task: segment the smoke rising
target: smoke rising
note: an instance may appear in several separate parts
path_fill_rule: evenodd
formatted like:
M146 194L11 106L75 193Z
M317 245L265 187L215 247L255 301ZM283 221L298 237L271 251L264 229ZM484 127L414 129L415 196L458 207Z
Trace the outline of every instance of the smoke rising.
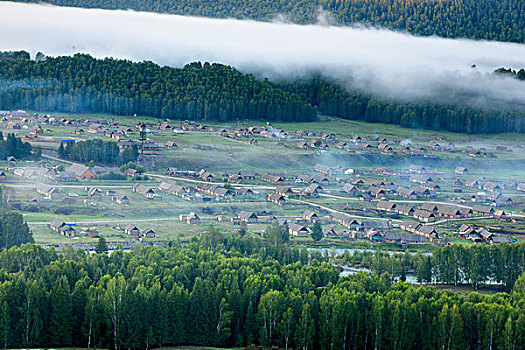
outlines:
M100 58L109 56L134 60L150 60L163 65L178 66L197 60L223 63L234 66L244 72L250 72L273 79L302 77L314 71L336 79L349 87L380 96L402 100L430 99L443 102L458 101L475 106L488 106L511 105L520 110L525 110L525 82L490 74L495 68L504 67L516 69L525 67L525 45L519 44L430 37L416 37L408 34L375 28L331 26L329 14L320 14L320 24L306 26L275 22L271 23L250 21L215 19L161 14L60 7L42 5L0 2L0 50L29 50L33 56L39 51L55 56L84 52Z

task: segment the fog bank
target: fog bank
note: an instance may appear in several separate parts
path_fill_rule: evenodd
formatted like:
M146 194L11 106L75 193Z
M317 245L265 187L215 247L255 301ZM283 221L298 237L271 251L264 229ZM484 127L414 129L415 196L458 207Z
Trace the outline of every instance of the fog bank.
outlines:
M340 79L349 87L358 88L373 94L405 100L428 98L444 101L460 100L471 105L483 105L512 104L525 110L525 82L487 75L497 67L525 68L525 45L508 43L421 37L380 29L318 25L301 26L292 24L203 18L161 14L60 7L45 5L0 2L0 50L27 50L34 54L39 51L49 55L67 55L82 51L97 57L127 58L134 60L150 60L163 65L180 66L196 60L222 63L234 66L244 72L252 72L275 79L282 77L301 77L312 71L319 71L328 76Z

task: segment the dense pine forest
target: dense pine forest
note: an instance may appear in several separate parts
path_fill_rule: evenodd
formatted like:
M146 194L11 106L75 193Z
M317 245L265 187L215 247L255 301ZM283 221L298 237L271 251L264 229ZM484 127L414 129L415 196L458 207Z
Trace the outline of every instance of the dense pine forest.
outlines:
M274 83L241 73L233 68L219 64L193 63L180 69L159 66L150 62L134 63L126 60L106 59L100 60L84 54L78 54L72 57L42 58L31 60L22 53L4 54L4 59L0 59L0 109L26 109L75 113L89 112L122 115L138 114L165 118L228 121L243 119L256 119L286 121L311 121L316 119L317 113L349 119L398 124L406 127L474 133L525 132L525 113L505 110L483 110L457 105L447 105L428 103L409 104L382 99L347 89L318 75L306 80ZM521 79L522 71L517 72L498 70L497 74L512 74Z
M328 12L337 24L348 24L359 23L405 31L420 35L435 35L451 38L465 38L507 41L525 43L525 3L521 0L458 0L454 1L392 0L287 0L278 1L258 0L210 0L206 1L184 0L63 0L14 0L25 2L44 2L57 5L109 9L128 9L185 15L190 15L225 18L232 18L264 20L273 20L279 15L283 15L291 21L303 24L317 22L320 10Z
M506 110L506 106L499 106L493 109L469 107L458 103L454 104L440 104L430 101L423 101L416 103L405 103L367 95L356 91L350 91L342 86L319 75L314 75L312 78L290 82L285 81L278 84L282 89L299 94L304 100L317 107L319 112L326 115L362 121L395 124L411 128L421 128L456 132L473 133L525 132L525 113L521 111ZM516 72L500 69L494 74L509 74L519 79L525 72L521 70Z
M221 121L253 118L288 121L308 121L316 119L316 109L301 99L298 95L281 90L266 80L259 80L225 65L193 63L181 68L162 67L150 62L134 63L126 60L106 59L100 60L87 55L78 54L72 57L56 57L38 61L9 56L0 61L0 109L28 109L77 113L84 112L110 113L117 115L130 115L134 114L182 119L215 120Z
M108 141L103 141L99 139L82 141L78 142L72 141L61 142L61 143L58 149L58 156L63 159L73 160L77 162L86 163L92 162L110 165L120 165L135 161L138 157L138 147L126 148L121 152L116 142Z
M307 250L289 246L278 230L268 230L266 238L226 236L212 229L183 248L178 241L168 242L164 248L136 246L130 253L118 250L106 255L104 242L97 247L98 253L90 254L67 246L59 253L30 244L0 252L0 343L5 347L39 347L50 346L122 349L139 349L184 344L227 346L261 345L295 349L520 349L525 348L525 276L520 277L509 294L482 295L473 293L466 297L447 291L439 291L432 287L418 287L402 282L393 283L388 272L381 275L361 273L343 278L332 264L309 258ZM504 254L509 247L504 244L497 248ZM523 260L524 246L517 246L519 251ZM478 261L482 264L493 264L489 259Z

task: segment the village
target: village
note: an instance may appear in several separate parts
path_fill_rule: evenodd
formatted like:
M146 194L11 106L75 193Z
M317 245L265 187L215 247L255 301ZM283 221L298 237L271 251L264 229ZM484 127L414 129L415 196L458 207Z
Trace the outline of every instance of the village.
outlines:
M151 118L79 115L51 115L18 111L0 111L0 128L4 134L13 133L42 153L39 160L25 161L11 158L4 160L0 174L6 205L22 212L38 244L91 243L102 235L110 242L188 240L212 226L226 233L263 235L268 225L276 224L287 228L292 240L314 245L358 246L381 245L393 248L429 249L433 246L452 244L492 244L520 242L525 238L525 141L506 135L490 136L440 133L389 126L383 134L377 134L377 125L343 120L331 120L332 130L326 130L324 122L279 124L263 122L239 122L233 125L204 122L159 120ZM80 163L60 158L57 150L62 142L80 142L95 139L115 142L120 150L136 148L140 153L136 162L119 166L106 164ZM323 237L320 242L311 239L314 222L321 223Z

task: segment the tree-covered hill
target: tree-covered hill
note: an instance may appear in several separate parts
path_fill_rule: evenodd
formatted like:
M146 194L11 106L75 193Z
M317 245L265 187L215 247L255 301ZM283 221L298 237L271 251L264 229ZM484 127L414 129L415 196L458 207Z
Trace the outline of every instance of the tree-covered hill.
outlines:
M166 118L226 121L242 119L257 119L285 121L311 121L316 119L317 113L349 119L395 124L407 127L473 133L525 132L525 113L501 108L490 110L469 107L459 104L444 105L430 101L415 103L404 103L367 95L357 91L351 91L319 75L302 80L274 83L256 78L220 64L192 63L181 69L159 66L150 62L135 63L127 60L105 59L96 59L88 55L78 54L72 57L62 57L31 60L21 53L10 53L0 60L0 110L25 109L77 113L85 112L130 115L136 114ZM497 74L512 74L519 78L522 71L515 73L499 69Z
M525 132L525 112L503 106L489 109L486 107L474 108L459 102L447 103L433 101L401 102L376 96L372 96L356 91L350 91L337 83L316 74L310 78L291 82L287 81L278 83L282 89L299 94L306 101L317 107L321 114L349 119L400 125L405 127L452 131L452 132L475 133ZM520 79L524 71L515 72L499 69L494 74L508 74Z
M24 2L43 2L65 6L112 9L125 9L176 14L226 18L247 18L259 20L270 20L281 14L297 23L315 23L321 9L330 13L336 23L343 24L361 23L401 30L420 35L435 35L452 38L460 37L465 38L507 41L525 43L525 2L521 0L457 0L453 1L441 0L283 0L279 1L259 0L208 0L204 1L184 0L14 0Z
M78 54L72 57L48 58L44 60L28 60L22 55L15 56L9 55L0 61L0 109L31 109L44 111L109 113L119 115L131 115L135 114L183 119L216 120L222 121L251 118L290 121L308 121L316 118L316 109L293 93L284 91L266 80L259 80L250 75L244 74L231 67L219 64L193 63L181 69L160 66L150 62L134 63L130 61L107 58L102 60L86 55Z

